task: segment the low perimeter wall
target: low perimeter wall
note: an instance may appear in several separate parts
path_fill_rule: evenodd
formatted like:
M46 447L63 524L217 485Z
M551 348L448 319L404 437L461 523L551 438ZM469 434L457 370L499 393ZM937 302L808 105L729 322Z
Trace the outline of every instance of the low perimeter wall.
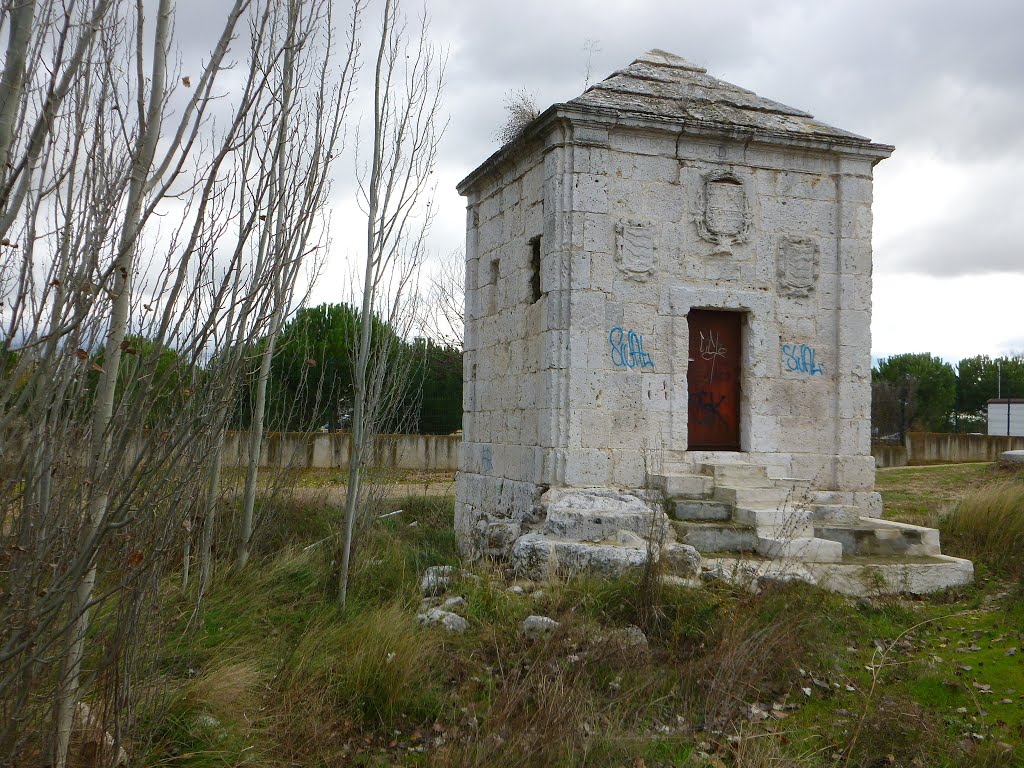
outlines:
M918 433L907 433L903 445L872 443L872 453L878 468L914 465L997 461L1001 453L1008 450L1024 450L1024 437L1015 437L946 433ZM267 433L260 459L260 466L289 466L299 468L342 468L348 464L351 441L349 433ZM374 462L377 466L403 469L457 471L461 435L382 435L377 440ZM226 436L223 461L228 465L244 465L247 459L246 433L230 431Z
M265 433L259 466L287 466L297 468L347 468L351 447L351 436L347 433L273 433ZM461 435L383 435L378 437L375 448L374 465L391 468L422 470L457 470ZM227 466L239 466L247 463L247 432L229 431L225 439L223 461Z
M872 443L872 451L877 468L917 465L998 461L1001 453L1010 450L1024 450L1024 437L945 433L912 432L905 435L903 445Z

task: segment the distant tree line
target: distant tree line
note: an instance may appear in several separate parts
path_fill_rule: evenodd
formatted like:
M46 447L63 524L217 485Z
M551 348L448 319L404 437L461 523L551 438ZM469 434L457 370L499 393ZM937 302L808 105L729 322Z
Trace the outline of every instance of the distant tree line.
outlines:
M281 431L347 431L351 425L353 403L351 342L358 326L358 311L345 304L324 304L299 310L282 328L273 358L268 386L266 423L270 429ZM400 340L378 317L374 319L375 332L387 337L393 357L405 359L406 380L395 407L384 418L384 433L450 434L462 428L462 357L460 349L429 339ZM213 358L204 366L189 366L174 349L140 336L126 336L118 365L117 398L122 399L146 385L148 405L142 426L153 429L182 407L193 392L207 386L209 378L216 376L220 358ZM242 377L234 399L231 427L248 430L251 425L255 387L254 376ZM107 356L102 345L86 359L89 365L88 382L81 408L91 408ZM264 336L242 354L254 369L258 366L267 340ZM17 362L17 353L6 353L6 367L13 369ZM141 359L146 361L147 374L141 377L137 369Z
M346 304L323 304L299 310L282 328L272 363L267 397L268 421L272 429L287 431L346 431L350 429L353 411L353 342L359 326L359 311ZM448 434L462 428L462 352L452 346L421 338L401 340L378 318L373 318L374 332L388 348L388 358L405 372L405 380L389 411L382 415L382 431L430 434ZM236 426L247 429L253 394L250 388L239 393L236 411Z
M1024 355L1012 355L995 358L983 355L961 359L956 367L928 353L907 353L880 359L872 371L872 430L875 437L897 437L908 431L957 432L985 432L987 428L987 400L998 397L1024 397Z

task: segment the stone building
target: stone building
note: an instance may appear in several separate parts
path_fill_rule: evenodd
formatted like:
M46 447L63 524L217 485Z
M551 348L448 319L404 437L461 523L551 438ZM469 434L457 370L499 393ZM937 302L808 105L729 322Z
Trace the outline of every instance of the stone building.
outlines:
M529 573L556 566L618 569L643 562L651 552L692 573L703 551L703 568L780 568L845 591L862 591L861 584L919 591L971 579L971 563L939 555L937 531L881 521L870 447L871 200L873 166L894 150L717 79L677 56L655 49L567 103L553 105L460 183L467 200L464 432L456 505L456 527L466 553L503 558Z

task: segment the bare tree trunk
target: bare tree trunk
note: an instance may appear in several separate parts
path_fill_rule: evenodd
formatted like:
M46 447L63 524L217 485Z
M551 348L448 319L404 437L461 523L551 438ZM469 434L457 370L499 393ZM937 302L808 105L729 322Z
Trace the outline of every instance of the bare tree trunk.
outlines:
M386 370L395 360L389 356L387 341L374 331L374 320L380 312L389 330L402 339L401 320L410 316L408 302L423 255L423 238L431 220L429 202L421 212L420 203L429 196L429 179L434 169L440 130L437 126L444 67L427 41L427 20L424 16L417 39L411 43L405 38L406 22L397 15L396 0L385 0L374 74L372 143L369 176L362 188L366 205L366 253L361 294L359 336L354 342L352 435L338 581L339 609L346 611L353 540L367 464L371 458L382 406L403 383L400 369Z
M205 511L201 540L200 551L199 597L205 595L210 587L212 576L213 538L216 519L216 506L219 502L221 465L222 467L223 430L219 429L212 448L207 481Z
M332 51L328 0L232 0L218 44L201 71L181 79L179 119L166 131L175 78L168 73L171 0L144 7L143 0L15 0L3 13L10 37L0 85L0 278L4 286L4 309L0 316L0 546L5 563L0 622L0 764L17 763L42 752L50 765L67 766L77 704L86 702L114 738L145 743L145 731L158 721L161 685L155 672L162 627L155 607L169 576L181 565L182 588L188 588L193 520L201 522L207 495L216 500L220 466L210 460L210 446L220 448L242 355L265 332L276 312L288 312L290 289L281 295L275 280L306 256L305 242L325 234L313 224L323 210L328 159L339 140L352 70L355 37L340 81ZM291 126L285 194L269 187L281 160L273 154L273 118L282 108L276 73L284 56L281 22L286 9L304 20L303 34L288 45L303 56L301 108ZM273 260L255 263L260 211L274 195L289 203L281 231L298 233ZM253 52L249 69L226 95L213 87L244 12L256 8L245 27ZM148 223L169 196L183 204L181 220L164 216L159 234ZM206 112L215 99L228 106L232 120L213 122ZM240 233L233 253L225 233L236 222ZM133 717L144 698L149 698L145 725ZM155 10L158 18L144 32L143 10ZM212 518L202 534L213 535Z
M274 349L280 325L281 309L279 304L275 309L270 331L261 358L257 377L256 396L248 443L248 461L239 538L236 555L236 565L238 569L244 568L248 561L253 527L254 512L266 405L266 395Z
M10 149L15 130L15 123L19 108L25 77L27 52L32 35L32 29L36 8L35 0L16 0L10 5L9 32L8 44L3 74L0 80L0 167L5 169L10 161Z
M140 124L145 126L139 137L131 177L113 281L113 299L105 348L105 366L100 377L93 418L91 472L95 476L106 469L111 446L107 431L112 416L123 342L126 334L131 298L131 280L136 267L137 240L145 191L160 134L165 93L166 66L171 10L171 0L160 0L154 38L149 100L144 113L140 95ZM79 677L89 619L90 605L96 580L96 566L93 562L80 583L71 606L72 621L63 672L58 682L56 701L54 762L57 768L65 768L75 708L78 702ZM107 514L108 490L101 488L94 491L86 532L88 539L96 536ZM142 17L138 21L138 36L142 36Z
M236 554L236 568L244 568L250 555L255 503L266 408L266 396L275 347L304 257L319 246L309 247L314 225L324 204L329 185L327 174L341 138L339 129L348 104L357 47L355 37L362 6L360 2L355 3L350 29L351 41L350 55L343 71L341 89L332 97L322 89L327 70L321 70L321 91L305 127L313 149L298 163L292 155L304 137L295 135L296 122L301 116L295 114L297 72L294 41L307 34L300 26L299 8L293 0L288 5L288 31L282 64L281 91L281 111L275 130L275 143L267 218L273 229L269 239L270 261L277 266L273 311L257 377L256 396L249 438L248 464L239 537Z

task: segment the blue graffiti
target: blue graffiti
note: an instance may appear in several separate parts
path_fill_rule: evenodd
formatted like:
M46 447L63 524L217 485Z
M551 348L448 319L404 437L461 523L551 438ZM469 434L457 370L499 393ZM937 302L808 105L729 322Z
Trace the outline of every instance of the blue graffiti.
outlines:
M626 332L620 327L614 327L609 334L609 340L611 347L611 361L616 367L641 368L655 368L652 357L643 350L643 336L637 334L632 330Z
M482 447L481 456L483 469L488 472L493 470L492 455L492 449L490 445Z
M786 366L789 371L804 373L812 376L825 374L825 369L823 365L816 362L816 349L805 344L782 344L782 350Z

